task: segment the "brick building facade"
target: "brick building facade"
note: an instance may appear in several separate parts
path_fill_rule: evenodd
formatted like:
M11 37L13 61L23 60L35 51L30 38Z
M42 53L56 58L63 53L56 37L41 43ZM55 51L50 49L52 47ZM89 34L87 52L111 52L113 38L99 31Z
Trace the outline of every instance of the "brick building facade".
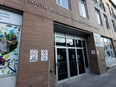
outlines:
M5 62L1 60L0 73L0 84L4 87L53 87L63 81L71 79L75 77L78 79L80 75L87 73L101 74L105 72L115 65L116 57L115 58L116 40L116 25L115 27L116 19L116 11L115 5L112 1L104 0L51 0L47 1L43 0L0 0L0 34L0 38L6 37L8 45L10 47L11 43L12 35L16 34L18 42L18 46L12 51L9 51L10 48L8 48L6 54L1 53L2 57L1 57ZM31 58L31 51L39 51L35 53L35 59ZM15 59L8 57L14 52L14 54L18 53ZM14 30L18 29L19 26L20 28L19 32ZM9 28L14 25L13 29ZM44 56L43 50L46 52ZM16 21L10 21L14 19ZM13 14L17 17L12 16ZM17 60L18 63L16 67ZM9 30L8 32L7 34L7 30ZM15 56L10 56L13 57Z

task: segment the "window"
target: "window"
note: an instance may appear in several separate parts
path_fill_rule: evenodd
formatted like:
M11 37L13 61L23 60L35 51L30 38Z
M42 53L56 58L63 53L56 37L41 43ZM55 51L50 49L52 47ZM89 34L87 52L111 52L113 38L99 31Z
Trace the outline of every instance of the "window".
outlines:
M70 9L70 1L68 0L57 0L57 4L67 9Z
M107 38L103 37L102 36L103 46L105 54L106 57L109 58L115 58L114 50L112 42L112 39Z
M66 46L66 42L65 38L61 37L55 37L55 41L57 46Z
M69 39L68 37L67 42L67 46L70 47L74 47L75 46L75 42L74 39L69 38L71 39Z
M115 17L115 14L113 8L111 8L111 13L112 17L116 18Z
M105 24L107 28L110 28L109 25L108 19L106 15L104 13L104 18Z
M102 25L102 21L101 17L100 12L99 10L95 8L97 20L98 22L98 24Z
M101 8L105 11L105 7L102 1L103 0L93 0L95 4Z
M115 32L116 32L116 28L115 23L112 19L112 24Z
M101 1L99 0L93 0L95 4L99 5L97 4Z
M110 15L111 15L111 11L108 3L105 4L107 5Z
M105 55L105 59L106 65L108 67L114 66L112 65L116 64L116 60L114 48L112 39L110 38L108 38L102 37L103 47ZM112 61L113 61L113 62L112 63Z
M103 0L99 0L99 5L105 12L105 7L102 1Z
M97 1L98 0L93 0L96 5Z
M86 4L86 0L79 0L79 11L81 16L85 18L89 17L88 16L87 8Z
M111 8L111 9L111 13L113 16L114 12L113 8Z
M105 12L106 11L105 8L104 3L102 3L102 8Z

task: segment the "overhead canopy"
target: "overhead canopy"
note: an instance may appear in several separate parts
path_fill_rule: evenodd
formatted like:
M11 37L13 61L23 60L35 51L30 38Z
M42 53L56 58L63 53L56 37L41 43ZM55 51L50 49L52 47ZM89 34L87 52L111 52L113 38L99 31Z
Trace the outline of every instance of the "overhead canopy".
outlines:
M55 22L54 25L54 31L57 32L63 33L66 34L73 35L81 37L85 37L90 35L91 34L93 33L91 32L77 28L73 27L63 24Z

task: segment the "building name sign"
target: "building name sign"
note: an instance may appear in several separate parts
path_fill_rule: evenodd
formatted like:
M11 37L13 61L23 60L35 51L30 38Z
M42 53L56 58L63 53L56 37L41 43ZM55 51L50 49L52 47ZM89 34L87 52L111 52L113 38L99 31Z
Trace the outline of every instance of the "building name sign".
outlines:
M98 29L96 27L89 25L85 23L84 22L74 18L73 17L66 14L62 12L49 7L43 4L33 0L28 0L28 4L29 3L43 9L47 10L51 12L59 15L72 20L86 25L90 27Z
M40 3L33 0L28 0L29 3L37 6L38 7L42 8L51 12L54 13L58 14L67 18L71 18L71 16L65 14L59 11L57 11L49 7L45 6L45 5ZM74 20L75 20L75 19L74 18Z

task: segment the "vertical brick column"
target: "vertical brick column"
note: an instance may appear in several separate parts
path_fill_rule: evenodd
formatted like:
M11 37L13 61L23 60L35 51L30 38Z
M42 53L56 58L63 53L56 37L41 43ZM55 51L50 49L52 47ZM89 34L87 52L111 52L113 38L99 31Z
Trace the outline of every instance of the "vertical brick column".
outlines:
M98 66L99 64L98 64L98 59L97 59L97 56L96 53L94 53L96 51L96 48L95 48L94 38L93 38L93 35L90 35L86 40L87 43L87 48L88 48L88 56L89 56L90 71L91 73L99 74L100 72L99 72L99 66ZM93 52L94 51L94 52ZM93 53L92 52L93 52Z
M20 57L18 74L17 87L49 87L48 84L50 84L50 87L54 87L54 73L50 73L50 78L48 73L49 65L49 61L41 61L41 50L48 50L48 58L50 61L50 68L53 68L54 66L54 54L53 56L54 50L54 43L53 25L53 21L50 20L45 18L41 17L25 12L24 11L23 19L22 36L21 40ZM34 49L38 50L38 54L39 60L38 62L29 62L30 54L30 50L33 49Z
M99 47L95 45L94 39L93 35L91 35L86 39L88 50L89 60L90 66L90 70L92 73L99 74L106 72L106 68L105 57L104 51L102 47Z

